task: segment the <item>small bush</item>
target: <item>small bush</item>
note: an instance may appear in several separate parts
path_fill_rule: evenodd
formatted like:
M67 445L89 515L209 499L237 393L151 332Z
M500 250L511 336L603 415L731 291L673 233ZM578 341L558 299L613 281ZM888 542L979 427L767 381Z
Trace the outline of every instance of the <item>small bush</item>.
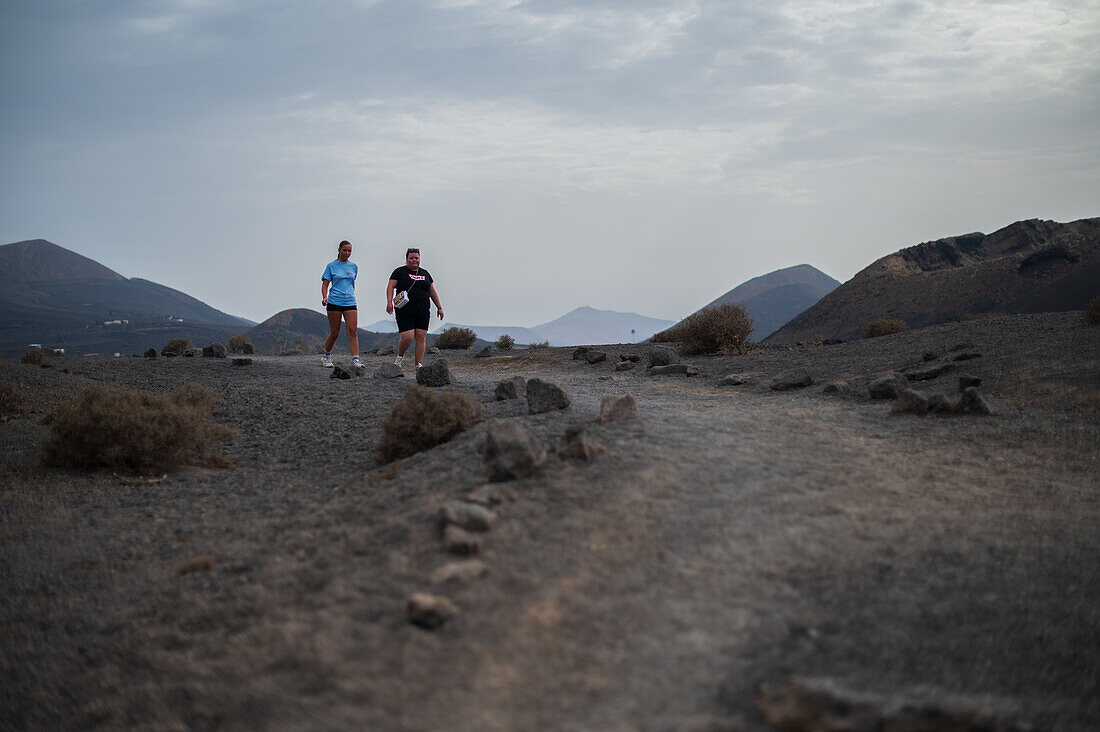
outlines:
M230 337L228 341L228 346L231 353L244 353L249 354L254 353L254 349L253 345L248 337L242 334L238 334Z
M0 414L6 415L11 414L20 414L26 411L27 404L25 394L14 383L8 382L0 382Z
M382 424L383 435L378 447L381 462L387 463L397 459L404 458L448 441L483 419L483 412L480 404L463 394L447 391L440 391L414 384L407 391L403 399L394 406Z
M515 343L513 338L506 334L502 334L495 343L495 346L500 350L511 350Z
M435 346L441 349L467 349L476 341L476 335L473 330L468 328L451 327L446 329L439 334L434 342Z
M194 384L186 384L170 395L97 387L88 390L58 411L51 423L52 434L43 444L43 459L49 465L87 470L101 468L140 474L153 474L174 468L184 463L224 464L225 458L211 452L216 443L233 440L233 431L210 421L218 398L211 389Z
M41 366L46 355L45 349L39 348L31 348L27 349L24 349L21 355L21 362L25 364L36 366Z
M879 337L907 331L909 327L904 323L895 319L880 319L869 322L861 332L861 338L866 339Z
M178 356L182 356L184 352L191 348L191 341L186 338L175 338L168 341L162 348L160 352L162 356L170 353Z
M1100 296L1096 296L1090 301L1085 312L1086 322L1091 325L1100 325Z
M528 346L530 350L531 349L545 349L549 348L549 344L547 340L542 342L532 343Z
M681 353L688 355L725 353L742 350L748 341L748 337L753 329L753 320L743 304L727 303L704 309L690 316L681 323L654 336L654 342L662 342L675 341L679 343Z

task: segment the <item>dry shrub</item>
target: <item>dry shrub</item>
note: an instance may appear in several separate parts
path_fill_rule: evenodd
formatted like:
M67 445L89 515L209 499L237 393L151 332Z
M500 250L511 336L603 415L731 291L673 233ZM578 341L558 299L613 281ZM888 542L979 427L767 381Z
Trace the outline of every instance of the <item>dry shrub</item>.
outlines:
M170 395L97 387L87 390L79 397L61 408L51 422L51 435L43 444L43 459L49 465L87 470L101 468L140 474L154 474L188 463L224 466L225 458L211 452L216 443L232 440L236 435L229 429L211 421L217 398L212 389L188 382Z
M27 400L22 390L17 387L13 382L0 382L0 414L6 415L11 414L20 414L26 411L27 405Z
M513 338L506 334L502 334L495 343L495 346L500 350L511 350L515 343Z
M248 337L242 334L232 335L228 340L228 347L231 353L253 353L254 349L253 345Z
M549 341L544 341L542 342L532 343L527 347L530 349L545 349L549 348Z
M654 336L653 342L665 342L674 341L680 343L680 352L687 355L726 353L743 350L753 329L753 320L744 304L726 303L701 310L690 316L680 323Z
M456 392L440 391L414 384L407 391L403 399L394 405L382 424L383 435L378 447L381 462L387 463L397 459L404 458L448 441L483 419L483 412L480 404L467 396Z
M1100 296L1096 296L1090 301L1085 311L1086 322L1091 325L1100 325Z
M476 341L476 334L469 328L450 327L441 332L437 337L433 345L441 349L467 349Z
M22 351L21 358L21 362L28 365L41 366L44 360L47 355L52 355L52 352L47 354L47 350L42 348L29 348Z
M162 356L171 353L177 356L182 356L184 352L191 348L191 341L186 338L172 338L162 348L160 352Z
M904 323L895 319L880 319L869 322L861 332L861 338L866 339L879 337L907 331L909 327Z

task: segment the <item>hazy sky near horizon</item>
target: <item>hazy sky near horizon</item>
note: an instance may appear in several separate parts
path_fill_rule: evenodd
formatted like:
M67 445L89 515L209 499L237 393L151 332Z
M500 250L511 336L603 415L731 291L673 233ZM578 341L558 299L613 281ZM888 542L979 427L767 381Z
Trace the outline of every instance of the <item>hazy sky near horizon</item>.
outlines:
M973 231L990 232L1023 218L1069 220L1100 215L1100 0L705 1L497 0L148 0L13 0L0 6L0 244L40 237L92 258L128 277L143 277L184 291L223 311L259 321L292 306L320 309L319 276L342 238L354 242L361 324L384 318L384 283L408 246L420 246L453 323L531 326L583 305L677 320L750 277L806 262L843 281L879 257L915 243Z

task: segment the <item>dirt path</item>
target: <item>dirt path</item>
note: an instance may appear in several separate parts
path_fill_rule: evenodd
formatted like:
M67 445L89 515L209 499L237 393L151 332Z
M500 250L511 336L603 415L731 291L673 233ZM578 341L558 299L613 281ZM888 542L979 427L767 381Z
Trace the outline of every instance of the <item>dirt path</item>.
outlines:
M484 424L387 472L373 461L381 417L404 393L403 380L328 380L311 358L267 359L237 371L211 359L67 361L57 369L13 372L48 403L89 383L109 382L163 390L194 379L224 395L219 420L238 430L229 471L188 470L152 487L125 486L113 478L41 472L32 446L46 431L32 415L2 424L8 485L3 495L2 630L12 641L3 654L0 720L15 728L100 727L332 729L765 729L754 699L761 686L800 677L826 678L857 691L913 698L922 694L1019 716L1047 729L1100 726L1100 506L1095 373L1080 367L1100 360L1095 336L1035 316L1009 324L1013 342L993 323L963 323L873 343L696 360L701 377L654 377L571 361L565 349L486 359L448 355L459 389L482 400L489 420L514 419L542 440L557 441L569 426L593 423L604 394L634 394L642 419L589 428L606 451L590 464L555 459L543 475L510 483L517 500L504 506L482 556L490 572L474 583L433 586L428 577L451 558L441 552L435 517L439 504L482 485ZM890 417L886 403L822 396L820 382L879 373L965 339L985 355L969 368L985 378L997 414L988 418ZM569 410L530 416L520 403L490 401L498 379L515 374L557 380L575 394ZM461 608L457 618L433 633L405 622L404 599L419 589L444 594ZM798 392L771 392L766 384L779 370L810 365L820 385ZM187 556L215 554L214 570L181 576L174 570ZM717 387L716 378L732 370L755 375L745 387Z

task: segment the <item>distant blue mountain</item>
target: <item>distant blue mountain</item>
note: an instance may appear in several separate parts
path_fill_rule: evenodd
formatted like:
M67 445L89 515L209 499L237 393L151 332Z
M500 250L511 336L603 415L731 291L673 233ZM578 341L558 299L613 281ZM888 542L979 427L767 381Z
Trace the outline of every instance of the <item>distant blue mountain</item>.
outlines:
M433 332L438 333L449 327L466 327L474 331L480 339L494 341L506 333L520 344L548 342L552 346L628 343L640 342L672 325L673 321L648 317L637 314L600 310L583 305L554 320L533 327L464 325L446 322ZM374 329L376 323L367 329Z

